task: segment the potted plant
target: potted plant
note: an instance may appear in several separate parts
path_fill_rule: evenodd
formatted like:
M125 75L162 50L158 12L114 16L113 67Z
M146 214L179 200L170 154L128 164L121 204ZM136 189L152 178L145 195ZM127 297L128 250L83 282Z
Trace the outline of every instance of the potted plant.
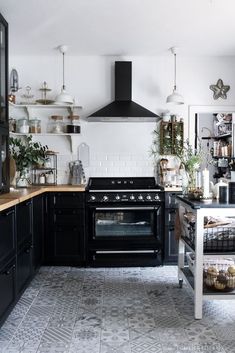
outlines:
M47 157L47 153L48 147L47 145L43 145L39 142L32 142L32 135L22 138L10 138L9 142L10 152L11 156L15 162L16 166L16 171L18 172L18 176L16 182L16 186L27 186L30 182L28 177L29 169L33 167L38 164L42 164L46 161Z

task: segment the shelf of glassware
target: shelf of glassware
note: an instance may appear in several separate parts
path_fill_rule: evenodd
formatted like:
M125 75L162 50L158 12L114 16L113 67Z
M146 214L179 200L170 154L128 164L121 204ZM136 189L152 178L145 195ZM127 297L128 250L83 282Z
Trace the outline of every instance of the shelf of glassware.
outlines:
M26 133L10 132L10 136L13 137L20 136L24 137L25 136L30 136L38 138L38 137L43 136L53 136L57 137L66 136L69 138L70 142L71 151L72 153L74 152L77 145L76 143L76 139L74 139L80 135L80 133Z

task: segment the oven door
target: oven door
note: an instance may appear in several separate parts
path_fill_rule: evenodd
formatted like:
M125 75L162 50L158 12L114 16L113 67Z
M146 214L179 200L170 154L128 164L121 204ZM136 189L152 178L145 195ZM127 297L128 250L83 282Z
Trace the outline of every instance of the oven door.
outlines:
M126 205L115 206L111 205L106 205L101 207L92 205L88 206L88 231L89 241L96 241L97 244L108 244L120 242L123 244L127 243L131 244L149 244L155 242L160 241L162 219L161 204L153 206L137 205L132 206Z

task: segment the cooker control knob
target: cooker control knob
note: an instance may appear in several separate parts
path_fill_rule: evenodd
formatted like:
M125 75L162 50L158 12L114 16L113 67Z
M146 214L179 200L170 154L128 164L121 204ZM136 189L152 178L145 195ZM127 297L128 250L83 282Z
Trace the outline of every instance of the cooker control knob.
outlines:
M130 196L130 200L135 200L135 196L133 194L131 195Z
M91 201L95 201L96 199L96 198L93 194L90 199Z
M147 195L146 198L147 200L151 200L152 199L151 195Z
M120 196L118 195L116 195L115 198L116 200L120 200Z
M159 200L160 199L158 194L157 196L156 194L155 199L155 200Z
M103 197L103 201L108 201L108 196L104 195Z
M138 200L143 200L143 196L141 195L139 195L138 198Z

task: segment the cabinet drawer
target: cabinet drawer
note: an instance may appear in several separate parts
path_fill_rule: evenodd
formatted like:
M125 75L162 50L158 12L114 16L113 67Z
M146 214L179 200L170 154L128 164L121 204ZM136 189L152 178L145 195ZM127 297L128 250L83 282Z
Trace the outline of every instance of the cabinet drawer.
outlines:
M14 256L15 250L15 208L11 208L4 211L3 210L0 214L0 265L8 258Z
M53 221L54 225L75 225L79 224L84 223L84 210L76 209L55 209L53 212Z
M17 244L18 248L26 239L31 238L32 238L32 200L31 200L20 203L21 204L17 205L16 212L17 234Z
M13 260L13 261L9 263L4 267L0 270L0 317L2 318L4 315L13 304L15 299L15 260Z
M16 279L17 285L17 293L20 293L24 288L28 281L31 277L32 271L32 244L28 243L21 250L17 255Z
M61 192L63 193L59 193L49 194L49 207L52 208L64 208L62 209L69 208L84 208L85 206L85 197L84 192Z

